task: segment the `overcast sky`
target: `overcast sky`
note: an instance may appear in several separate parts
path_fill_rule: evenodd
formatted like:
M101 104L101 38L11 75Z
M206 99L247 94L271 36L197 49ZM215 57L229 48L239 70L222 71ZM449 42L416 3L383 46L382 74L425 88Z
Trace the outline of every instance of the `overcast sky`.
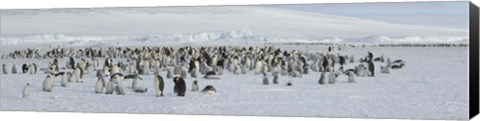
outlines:
M344 16L355 17L388 22L406 24L421 25L453 28L468 29L468 2L464 1L457 1L455 2L413 2L391 3L361 3L339 4L312 4L290 5L270 5L270 7L277 8L321 13L339 15Z

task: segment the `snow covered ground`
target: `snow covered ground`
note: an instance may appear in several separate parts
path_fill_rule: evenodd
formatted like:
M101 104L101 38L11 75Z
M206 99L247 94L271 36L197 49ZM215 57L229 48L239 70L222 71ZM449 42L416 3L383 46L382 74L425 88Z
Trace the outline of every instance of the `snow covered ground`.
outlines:
M262 76L251 73L244 75L234 75L226 70L221 80L210 80L198 79L201 88L207 85L214 85L217 89L218 93L209 96L199 92L187 92L185 97L178 97L173 94L173 79L166 79L166 97L155 97L151 90L146 93L135 93L129 90L125 96L98 94L94 94L94 85L96 80L94 72L85 76L85 83L69 83L67 87L60 87L59 79L55 79L55 87L51 93L43 92L41 86L46 75L42 73L34 75L27 74L1 75L1 110L32 111L104 112L137 113L190 114L235 115L284 116L342 117L391 118L440 119L468 119L468 48L463 47L447 48L411 48L407 47L391 48L368 47L366 48L348 48L338 53L345 54L352 54L358 57L365 56L367 51L373 51L375 56L383 55L392 59L402 59L407 61L406 66L399 70L392 70L392 74L380 74L379 69L384 63L376 62L376 77L357 77L357 83L347 83L347 77L343 75L337 79L341 82L330 85L318 85L320 73L314 72L295 79L294 86L290 87L285 86L290 77L282 76L280 84L262 85ZM40 60L8 59L2 60L1 64L7 64L10 72L11 64L16 64L19 71L20 64L35 62L44 68L49 60ZM325 52L326 48L322 46L296 46L282 45L276 47L291 49L303 49L312 52L316 51ZM142 75L142 83L147 84L149 89L153 89L153 75ZM27 83L31 84L31 97L22 98L22 88ZM187 90L191 90L192 78L187 77ZM126 81L123 85L130 86L132 81ZM346 66L348 68L358 64L357 62ZM64 63L67 59L61 59L59 63ZM164 71L160 74L165 78L166 72Z
M153 75L142 75L142 83L148 85L148 93L134 93L129 87L125 96L98 94L94 94L95 74L91 73L85 76L85 83L69 83L67 87L61 87L59 79L55 79L56 83L52 93L42 92L42 83L46 75L41 72L35 75L26 74L0 74L0 110L19 111L115 112L126 113L200 114L228 115L293 116L324 117L345 117L439 119L468 119L468 47L452 47L448 48L438 47L361 47L353 48L347 47L338 54L355 55L357 60L369 51L373 52L375 57L383 55L392 59L401 59L407 62L405 68L393 70L391 74L380 74L380 66L386 64L375 62L376 77L357 77L357 83L348 83L345 74L339 77L339 83L328 85L318 85L320 72L313 72L300 78L292 78L282 75L280 84L262 85L262 76L250 72L246 75L234 75L226 70L221 80L209 80L199 79L200 88L213 84L219 93L212 95L188 91L185 97L178 97L173 94L173 79L166 79L166 96L157 98L152 90ZM21 10L4 10L0 13L1 55L20 49L36 48L43 52L53 47L92 48L118 46L138 47L145 46L207 46L224 45L247 46L262 46L266 43L302 42L300 43L373 44L408 43L441 43L468 44L468 30L412 25L407 25L332 15L271 8L258 6L215 6L207 7L123 8L83 9ZM2 59L1 64L6 64L10 73L12 65L16 64L18 72L23 63L37 63L39 67L46 67L51 60ZM273 45L283 49L297 49L312 52L326 52L326 46L318 45ZM22 99L22 88L27 83L31 84L31 96ZM191 90L192 78L187 77L187 90ZM295 80L293 87L285 87L287 80ZM360 63L356 63L346 65L347 70ZM123 85L130 86L132 81L126 81ZM60 63L63 67L66 59L60 59ZM161 75L165 78L166 72L162 70ZM103 57L98 61L103 62Z

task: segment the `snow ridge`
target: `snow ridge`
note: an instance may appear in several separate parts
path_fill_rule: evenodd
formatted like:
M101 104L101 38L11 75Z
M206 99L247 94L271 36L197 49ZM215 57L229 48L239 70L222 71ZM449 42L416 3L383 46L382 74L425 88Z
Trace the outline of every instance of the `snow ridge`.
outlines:
M155 42L166 43L174 45L177 44L198 44L216 42L226 42L224 44L257 43L323 43L346 44L425 44L447 43L458 44L468 44L468 37L456 37L452 36L444 37L424 37L416 36L394 37L378 35L363 37L332 37L320 39L313 39L309 40L305 39L285 38L279 37L270 37L254 35L251 31L244 29L239 30L210 32L192 33L173 34L157 35L135 35L131 36L119 35L76 35L54 34L35 35L29 36L6 37L2 37L2 46L9 46L23 44L41 44L45 45L62 43L71 46L75 46L90 45L94 44L99 45L111 45L121 43L124 45L148 45Z

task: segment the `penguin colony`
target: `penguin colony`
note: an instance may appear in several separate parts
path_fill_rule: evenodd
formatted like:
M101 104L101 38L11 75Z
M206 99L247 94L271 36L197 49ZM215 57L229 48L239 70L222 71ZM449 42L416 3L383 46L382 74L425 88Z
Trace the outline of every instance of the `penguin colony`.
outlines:
M406 62L400 59L392 61L382 55L375 58L372 52L367 52L365 57L359 59L359 64L350 69L344 69L344 65L357 63L353 55L346 55L334 54L332 46L324 53L318 52L312 53L296 50L284 50L270 46L260 47L228 47L224 46L210 47L195 47L187 46L178 48L168 47L143 47L139 48L117 47L72 49L74 48L54 48L42 54L36 49L30 49L11 52L2 59L53 59L46 66L38 68L46 75L43 81L43 91L48 92L54 91L55 81L60 81L61 87L66 88L69 83L81 83L95 80L86 80L82 78L92 73L96 74L97 78L95 85L92 89L92 93L126 95L130 92L137 93L153 93L152 96L161 97L168 93L173 93L177 96L182 97L187 96L187 84L192 84L190 91L195 92L201 92L212 95L217 91L213 85L207 85L200 91L200 79L207 80L221 80L224 73L232 73L233 76L251 74L258 75L259 84L267 85L286 84L286 86L295 86L294 82L302 80L302 75L313 74L319 74L318 85L335 84L342 81L350 83L356 83L356 77L375 77L375 63L383 65L377 66L382 74L390 74L391 70L404 68ZM15 64L10 65L2 64L2 74L37 74L37 63L24 63L21 67L21 72L17 72L17 68ZM29 97L31 82L26 84L22 97ZM143 77L153 77L153 82L144 82ZM165 85L165 79L174 81L174 85ZM171 86L175 89L171 92L165 90L165 86ZM347 76L348 80L338 80L338 76ZM132 86L124 86L127 81L132 81ZM147 89L148 85L153 85L154 89ZM167 72L167 75L160 75L159 72ZM59 63L59 59L63 59L65 63ZM99 59L104 59L103 63ZM10 71L8 66L12 67Z

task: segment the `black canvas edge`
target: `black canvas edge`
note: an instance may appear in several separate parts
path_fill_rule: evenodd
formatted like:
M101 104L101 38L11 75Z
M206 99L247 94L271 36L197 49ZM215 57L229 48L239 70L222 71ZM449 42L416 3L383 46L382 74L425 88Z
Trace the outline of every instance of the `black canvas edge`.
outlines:
M479 43L479 9L476 5L471 2L469 4L469 56L470 60L469 63L470 67L469 69L470 75L469 73L470 78L469 85L469 118L471 119L477 115L478 115L479 111L479 79L480 75L479 70L480 66L479 65L479 50L480 52Z

